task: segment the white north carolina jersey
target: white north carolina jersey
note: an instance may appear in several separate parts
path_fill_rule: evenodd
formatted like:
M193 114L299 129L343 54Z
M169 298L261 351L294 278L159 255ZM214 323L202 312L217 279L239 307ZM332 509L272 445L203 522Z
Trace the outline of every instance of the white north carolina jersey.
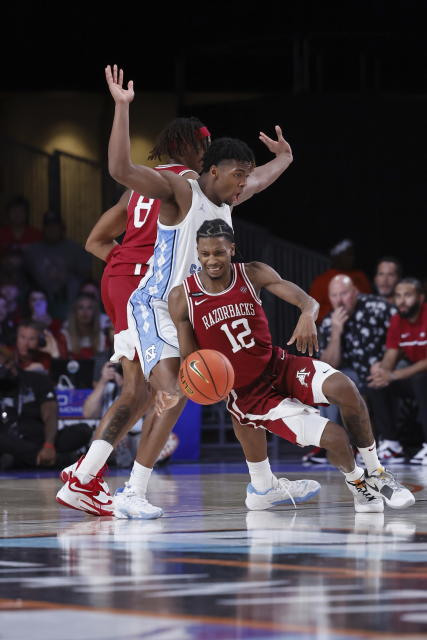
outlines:
M190 179L188 181L192 189L192 203L187 215L179 224L172 226L167 226L158 221L157 237L153 255L149 262L150 266L138 286L138 290L143 289L145 294L157 299L167 300L170 290L174 287L181 284L186 278L202 268L197 256L196 233L204 221L219 218L225 221L228 225L232 226L230 206L224 203L220 206L215 205L205 196L196 180Z

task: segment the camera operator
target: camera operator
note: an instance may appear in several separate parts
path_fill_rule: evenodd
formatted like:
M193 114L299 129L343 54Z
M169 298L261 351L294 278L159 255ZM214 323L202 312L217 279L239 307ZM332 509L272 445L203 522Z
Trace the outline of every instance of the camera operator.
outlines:
M15 349L18 368L30 371L37 371L43 373L49 373L52 359L60 356L57 342L52 333L37 322L31 321L22 321L17 328L16 344Z
M5 347L0 347L0 469L4 470L12 467L33 466L47 467L60 466L74 462L78 457L77 451L89 442L92 433L89 425L81 424L57 430L57 403L54 389L49 377L38 372L18 369L13 352Z

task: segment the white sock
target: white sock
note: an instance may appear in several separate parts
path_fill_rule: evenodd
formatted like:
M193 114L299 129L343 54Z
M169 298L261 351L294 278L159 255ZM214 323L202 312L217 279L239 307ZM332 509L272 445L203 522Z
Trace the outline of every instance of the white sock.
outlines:
M362 448L359 446L358 450L362 457L366 467L369 475L376 471L378 468L382 466L378 458L375 440L371 446Z
M399 452L402 448L400 443L399 441L391 440L386 439L382 441L382 447L388 447L394 450Z
M259 492L264 492L271 488L275 483L275 477L272 473L268 457L263 461L254 463L246 460L251 480L251 483L255 490Z
M104 440L94 440L91 445L81 464L74 475L76 476L81 483L85 484L93 478L104 465L113 450L113 446Z
M129 480L129 484L135 491L140 497L145 497L148 486L148 483L152 472L152 468L148 468L135 461L131 472Z
M347 481L351 482L355 482L357 480L361 478L361 476L364 476L364 470L356 465L353 471L349 473L347 473L343 472L345 477Z

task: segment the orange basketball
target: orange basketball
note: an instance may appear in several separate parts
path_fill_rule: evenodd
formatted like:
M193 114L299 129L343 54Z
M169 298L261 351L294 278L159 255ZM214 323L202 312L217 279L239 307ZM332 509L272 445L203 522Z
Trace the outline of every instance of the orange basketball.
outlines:
M210 349L200 349L188 355L182 364L179 373L179 382L182 390L185 395L196 403L206 405L213 404L226 399L234 384L234 370L228 358L218 351Z

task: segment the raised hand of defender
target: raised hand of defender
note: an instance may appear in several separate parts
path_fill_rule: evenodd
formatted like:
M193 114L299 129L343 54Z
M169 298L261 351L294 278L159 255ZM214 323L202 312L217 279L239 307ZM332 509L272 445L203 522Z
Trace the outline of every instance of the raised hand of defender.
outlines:
M259 138L272 153L276 155L282 154L286 154L292 158L292 150L288 142L283 138L281 127L276 124L275 129L277 137L277 140L274 140L268 136L264 132L260 132Z
M118 69L117 65L113 65L113 69L109 64L105 69L106 80L111 94L116 103L131 103L134 98L133 80L128 81L127 89L123 87L123 69Z
M308 354L311 358L319 349L318 345L317 330L315 323L311 315L301 314L293 333L287 345L291 345L295 343L297 350L304 354L308 351Z

